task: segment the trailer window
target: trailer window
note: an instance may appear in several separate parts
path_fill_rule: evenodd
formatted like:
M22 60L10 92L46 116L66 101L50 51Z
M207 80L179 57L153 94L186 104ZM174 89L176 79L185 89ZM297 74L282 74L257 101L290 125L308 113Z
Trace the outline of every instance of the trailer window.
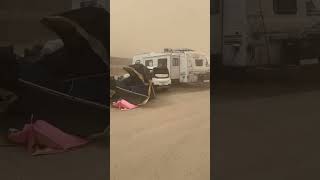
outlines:
M296 14L297 12L297 0L273 0L273 2L274 12L278 14Z
M201 59L196 59L195 62L196 66L203 66L203 60Z
M172 66L179 66L180 64L180 59L178 58L173 58L172 61Z
M153 61L151 60L146 60L145 62L145 66L149 67L153 67Z
M163 59L158 59L158 67L167 67L167 58L161 58Z
M305 1L306 8L306 12L307 16L319 16L320 14L320 9L319 7L320 1L318 0L314 2L314 0L310 0L306 2Z

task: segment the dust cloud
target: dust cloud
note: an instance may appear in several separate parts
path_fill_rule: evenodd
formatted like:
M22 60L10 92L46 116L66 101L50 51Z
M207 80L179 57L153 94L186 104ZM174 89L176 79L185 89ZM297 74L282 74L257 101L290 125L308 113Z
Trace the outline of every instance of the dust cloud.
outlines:
M111 15L110 19L111 31L111 56L131 58L134 55L138 53L154 51L162 51L163 48L190 48L200 51L209 55L210 51L210 0L161 0L111 0L110 5Z

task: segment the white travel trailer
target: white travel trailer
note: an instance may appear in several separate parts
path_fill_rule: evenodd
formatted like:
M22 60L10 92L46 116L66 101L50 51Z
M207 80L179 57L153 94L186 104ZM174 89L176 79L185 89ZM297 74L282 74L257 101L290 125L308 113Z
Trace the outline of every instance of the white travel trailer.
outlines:
M155 52L140 54L133 57L133 64L140 63L146 66L150 69L163 66L168 68L170 76L170 78L173 83L177 82L178 83L185 83L208 82L210 79L210 62L208 58L204 54L188 49L165 49L164 52L156 53Z
M239 67L243 67L271 65L300 65L313 63L317 63L320 56L320 0L213 0L211 12L211 19L213 27L212 46L213 57L221 57L221 64L225 66Z

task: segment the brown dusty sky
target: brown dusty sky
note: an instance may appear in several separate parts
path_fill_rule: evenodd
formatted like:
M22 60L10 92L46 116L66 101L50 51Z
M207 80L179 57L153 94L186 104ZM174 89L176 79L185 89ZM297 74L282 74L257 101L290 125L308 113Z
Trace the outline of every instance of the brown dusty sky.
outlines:
M134 54L143 52L156 51L161 51L165 48L189 48L198 50L209 55L210 51L210 0L111 0L110 5L111 9L111 56L131 58Z

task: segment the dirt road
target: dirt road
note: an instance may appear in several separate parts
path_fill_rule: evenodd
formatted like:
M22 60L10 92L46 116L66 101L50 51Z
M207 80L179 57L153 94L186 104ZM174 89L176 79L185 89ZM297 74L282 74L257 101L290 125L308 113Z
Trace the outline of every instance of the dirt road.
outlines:
M109 147L103 142L96 143L91 144L83 148L68 152L59 154L35 157L30 155L24 147L0 147L0 168L1 170L0 179L3 180L68 180L107 180L109 176Z
M156 99L144 106L132 111L122 111L115 109L111 109L111 150L110 154L111 162L111 180L127 180L125 179L137 180L210 180L210 93L208 88L204 89L186 88L175 88L159 94Z
M213 134L212 139L214 143L211 155L214 160L215 166L214 178L217 179L276 180L311 179L319 179L320 144L318 143L320 134L319 128L320 124L319 118L320 116L319 105L320 93L319 74L315 74L311 76L287 79L260 79L260 81L254 81L248 80L240 82L233 81L223 82L217 82L213 97L214 101L212 105L212 130Z

